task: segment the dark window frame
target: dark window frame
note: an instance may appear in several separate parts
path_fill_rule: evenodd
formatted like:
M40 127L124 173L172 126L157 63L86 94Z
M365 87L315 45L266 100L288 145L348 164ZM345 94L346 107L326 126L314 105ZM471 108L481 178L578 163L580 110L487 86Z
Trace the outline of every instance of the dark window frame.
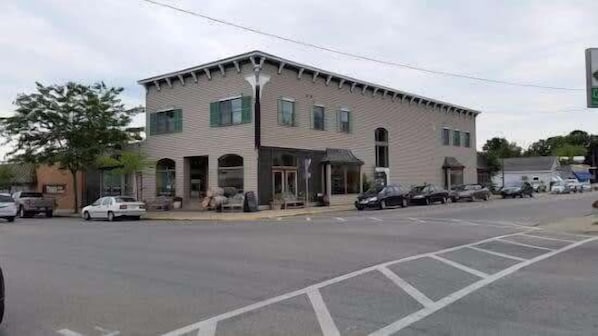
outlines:
M462 146L461 145L461 131L459 130L453 130L453 146L458 147Z
M321 105L314 105L312 109L312 129L317 130L325 131L326 130L325 121L325 117L326 115L325 111L325 107ZM321 112L321 116L319 119L319 123L317 122L319 118L316 118L317 112Z
M446 127L443 127L442 130L441 136L442 144L445 146L449 146L450 144L450 129Z

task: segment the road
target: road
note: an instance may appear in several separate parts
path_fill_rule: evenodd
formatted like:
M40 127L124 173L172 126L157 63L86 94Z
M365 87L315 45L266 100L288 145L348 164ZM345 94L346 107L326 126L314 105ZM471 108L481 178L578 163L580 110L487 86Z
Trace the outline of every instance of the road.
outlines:
M168 222L159 221L87 222L71 218L52 218L19 219L14 223L0 223L0 264L5 271L7 294L7 310L0 336L19 335L113 336L126 335L368 335L595 335L598 328L598 241L594 237L551 232L535 227L539 223L587 214L598 193L579 195L414 207L381 211L352 211L308 217L282 218L259 222L234 223Z

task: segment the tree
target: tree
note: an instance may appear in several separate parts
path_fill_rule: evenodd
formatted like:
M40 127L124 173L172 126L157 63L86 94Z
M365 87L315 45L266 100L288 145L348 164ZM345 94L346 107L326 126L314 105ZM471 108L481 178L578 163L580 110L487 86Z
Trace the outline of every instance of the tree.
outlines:
M505 138L494 137L494 138L487 140L483 147L483 151L492 155L499 159L501 158L520 157L522 154L522 148L514 142L510 142Z
M489 172L491 176L494 176L497 172L501 170L501 164L500 160L494 153L490 152L478 152L478 153L482 158L485 162Z
M553 151L553 153L555 156L571 158L575 156L585 156L587 153L587 148L581 145L568 144L564 144Z
M150 161L147 155L140 151L123 150L125 151L117 152L110 155L105 155L98 158L98 164L99 168L113 168L112 171L114 174L122 176L123 175L135 174L135 179L137 178L136 173L142 172L145 169L154 167L154 163ZM139 196L139 190L137 190L137 185L135 182L135 194Z
M8 154L12 161L51 165L58 164L60 169L67 169L72 174L74 190L78 190L77 173L85 170L94 164L103 153L117 145L128 141L129 135L124 129L130 122L135 110L125 110L119 96L123 89L108 87L103 83L89 85L69 82L64 85L55 85L45 86L36 82L36 93L18 95L14 103L17 107L13 116L0 119L0 133L6 137L6 143L14 146ZM77 213L79 206L78 193L76 191L72 210Z
M6 164L2 164L4 165L0 165L0 188L7 189L11 188L10 187L13 183L15 176L15 174L11 166Z
M531 144L526 151L525 150L524 156L548 156L552 155L552 150L546 140L542 139Z

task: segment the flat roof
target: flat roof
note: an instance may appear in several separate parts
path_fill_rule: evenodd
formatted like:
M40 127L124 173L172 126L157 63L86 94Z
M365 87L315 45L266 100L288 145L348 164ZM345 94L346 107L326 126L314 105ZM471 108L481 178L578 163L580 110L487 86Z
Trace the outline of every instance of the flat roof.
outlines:
M255 66L261 66L266 62L279 66L279 73L284 67L297 69L299 72L319 76L326 78L327 85L332 80L344 83L351 84L351 90L357 86L363 91L371 89L375 93L379 92L384 95L388 95L393 99L398 98L404 101L406 100L411 102L415 101L419 104L431 105L442 109L458 111L472 114L476 116L482 112L476 110L450 103L414 94L392 88L342 75L315 67L299 63L273 55L257 50L226 58L196 66L143 79L137 83L145 86L153 84L159 87L160 83L164 82L170 87L172 80L178 80L183 81L184 76L189 75L195 78L200 75L206 74L211 79L211 71L224 71L224 67L233 66L239 69L239 64L251 62Z

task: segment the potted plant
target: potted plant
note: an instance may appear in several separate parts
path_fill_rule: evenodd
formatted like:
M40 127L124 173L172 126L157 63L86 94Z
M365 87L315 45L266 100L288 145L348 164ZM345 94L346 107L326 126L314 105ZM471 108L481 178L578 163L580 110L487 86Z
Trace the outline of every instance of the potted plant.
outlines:
M280 193L276 193L278 194L275 194L273 199L270 204L271 204L271 210L281 210L282 206L284 202L283 195Z
M183 201L182 197L178 196L175 196L173 199L173 208L176 209L180 209L182 206L182 201Z

